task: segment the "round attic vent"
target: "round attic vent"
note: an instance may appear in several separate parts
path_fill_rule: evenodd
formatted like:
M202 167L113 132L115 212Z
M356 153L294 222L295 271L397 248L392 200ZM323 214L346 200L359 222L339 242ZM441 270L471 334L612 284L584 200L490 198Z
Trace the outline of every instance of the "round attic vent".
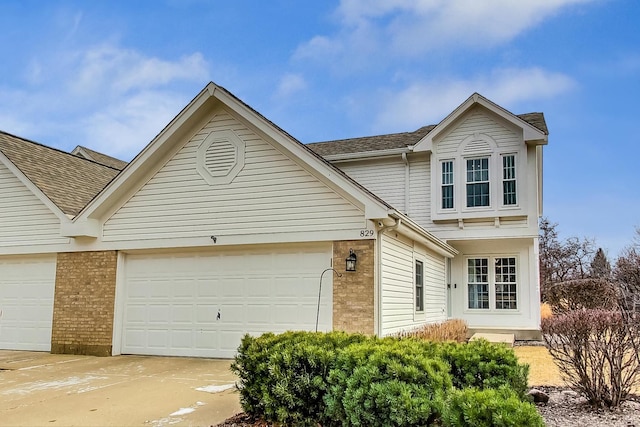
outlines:
M211 132L199 146L197 154L197 169L200 175L210 184L226 184L232 182L235 177L241 171L244 166L245 143L231 130Z

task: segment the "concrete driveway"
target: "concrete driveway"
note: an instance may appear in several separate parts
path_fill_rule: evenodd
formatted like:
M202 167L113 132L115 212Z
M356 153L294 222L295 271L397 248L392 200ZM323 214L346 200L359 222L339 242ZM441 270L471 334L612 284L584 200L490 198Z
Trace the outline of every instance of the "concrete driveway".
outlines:
M52 355L47 353L0 350L0 425L5 426L170 426L212 426L240 411L239 396L233 385L236 379L229 370L230 360L136 356L99 357L67 355Z

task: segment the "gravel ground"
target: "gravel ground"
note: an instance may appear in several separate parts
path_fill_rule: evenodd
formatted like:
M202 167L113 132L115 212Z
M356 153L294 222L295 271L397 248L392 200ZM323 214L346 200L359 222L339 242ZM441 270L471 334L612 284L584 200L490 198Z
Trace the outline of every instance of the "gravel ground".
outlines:
M545 422L548 427L640 427L640 396L634 395L630 400L623 403L618 410L612 411L604 409L594 410L586 403L586 399L569 390L556 387L545 387L535 387L548 394L550 398L546 405L538 404L537 407Z

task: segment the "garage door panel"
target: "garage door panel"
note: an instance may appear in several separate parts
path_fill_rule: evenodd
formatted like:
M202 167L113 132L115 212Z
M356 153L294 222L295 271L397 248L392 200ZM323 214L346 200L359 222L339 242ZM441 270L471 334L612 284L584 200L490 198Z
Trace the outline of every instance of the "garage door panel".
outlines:
M50 351L53 314L53 301L55 285L56 256L32 256L4 258L0 258L0 349L46 351Z
M331 261L331 244L323 244L313 248L278 250L266 248L243 253L203 254L128 255L125 262L124 283L125 292L122 353L215 357L233 357L244 333L282 332L286 330L315 329L319 276ZM324 277L319 330L331 330L331 279ZM162 264L165 273L160 278L153 268Z
M173 305L171 309L171 324L182 324L180 323L191 325L194 321L194 309L193 304L186 304L182 305Z

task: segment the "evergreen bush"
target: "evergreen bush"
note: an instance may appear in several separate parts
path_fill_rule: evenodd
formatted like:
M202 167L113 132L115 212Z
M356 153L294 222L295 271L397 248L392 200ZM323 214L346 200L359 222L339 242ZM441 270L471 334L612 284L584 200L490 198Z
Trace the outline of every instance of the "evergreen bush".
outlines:
M438 356L449 364L454 388L461 389L471 387L481 389L496 389L507 385L522 398L526 395L529 367L519 363L513 349L501 344L492 344L485 340L477 340L466 343L442 343L438 349Z
M543 419L531 403L522 401L510 388L504 386L499 389L487 389L467 388L460 390L454 389L448 394L443 406L442 425L449 427L465 427L469 426L480 427L541 427L545 425Z

